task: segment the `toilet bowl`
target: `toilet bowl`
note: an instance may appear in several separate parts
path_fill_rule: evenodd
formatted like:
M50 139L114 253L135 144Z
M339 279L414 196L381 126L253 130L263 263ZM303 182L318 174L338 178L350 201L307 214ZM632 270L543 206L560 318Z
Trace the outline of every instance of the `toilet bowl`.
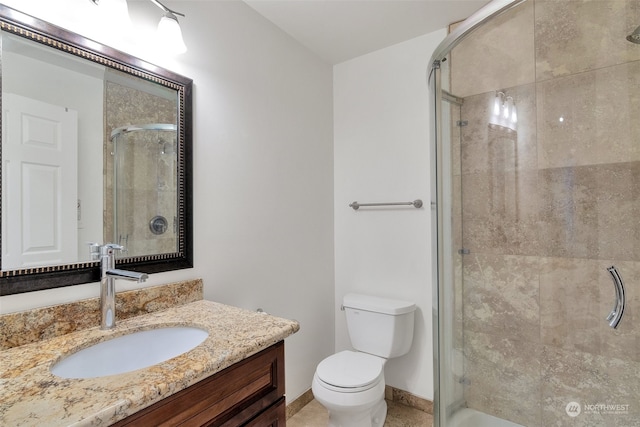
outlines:
M346 350L324 359L318 366L313 379L312 389L315 399L329 411L330 417L329 427L380 427L384 424L387 408L384 398L385 384L383 370L386 359L368 354Z
M343 300L343 306L346 313L349 335L355 351L345 350L328 357L318 364L312 383L312 391L316 400L329 411L329 427L382 427L386 418L387 406L384 398L385 390L384 367L387 359L408 353L412 342L415 304L407 302L356 294L346 294Z

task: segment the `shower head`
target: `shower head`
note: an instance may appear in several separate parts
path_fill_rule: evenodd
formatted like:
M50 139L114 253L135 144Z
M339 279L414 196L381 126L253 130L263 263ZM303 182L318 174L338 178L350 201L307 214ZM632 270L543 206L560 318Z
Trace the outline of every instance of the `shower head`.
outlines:
M629 41L636 44L640 44L640 26L639 26L629 35L625 38Z

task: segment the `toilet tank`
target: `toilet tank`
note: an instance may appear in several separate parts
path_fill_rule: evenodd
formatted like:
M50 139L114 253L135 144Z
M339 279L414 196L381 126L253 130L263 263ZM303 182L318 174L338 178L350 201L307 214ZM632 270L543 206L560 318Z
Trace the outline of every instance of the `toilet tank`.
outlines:
M407 353L411 347L413 338L415 303L360 294L351 293L344 296L343 302L350 339L354 349L385 358L399 357Z

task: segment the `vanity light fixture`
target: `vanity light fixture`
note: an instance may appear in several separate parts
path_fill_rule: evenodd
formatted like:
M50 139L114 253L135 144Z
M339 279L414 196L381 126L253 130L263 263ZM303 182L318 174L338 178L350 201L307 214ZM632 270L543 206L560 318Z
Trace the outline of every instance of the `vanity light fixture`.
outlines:
M163 48L175 54L187 52L187 48L184 42L181 29L176 15L184 17L185 15L179 12L170 9L157 0L149 0L165 12L159 23L157 29L157 36L160 41ZM89 0L96 5L106 4L110 6L110 9L121 11L120 15L123 15L128 21L129 17L126 0Z
M157 0L149 0L163 10L165 14L161 19L158 25L158 36L164 46L174 53L183 53L187 51L187 48L184 42L181 29L176 15L184 17L185 15L170 9L165 6Z
M517 123L517 111L514 99L510 96L507 96L504 92L498 91L495 96L491 116L489 123L490 125L503 127L515 131Z

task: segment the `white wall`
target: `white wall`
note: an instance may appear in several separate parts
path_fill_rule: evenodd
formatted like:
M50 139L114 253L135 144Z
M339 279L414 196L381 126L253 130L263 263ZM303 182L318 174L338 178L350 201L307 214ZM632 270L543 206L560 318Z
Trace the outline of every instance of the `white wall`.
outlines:
M352 291L413 301L418 305L413 346L409 354L389 361L386 367L386 383L427 399L433 399L431 308L432 296L431 284L429 119L428 90L426 79L430 56L437 45L446 35L446 30L441 30L408 41L334 66L334 186L335 256L336 300L334 306L336 317L336 350L350 348L344 315L339 309L343 295ZM426 206L418 210L412 207L353 210L347 206L351 202L411 201L421 198Z
M147 285L200 277L204 279L205 298L251 309L261 308L278 316L296 319L301 323L301 331L286 341L287 394L289 402L308 389L316 364L334 350L333 169L332 124L332 68L241 2L212 2L184 1L166 4L188 15L180 20L189 52L175 59L159 56L142 46L134 44L121 32L109 31L89 0L66 0L53 3L48 0L7 0L3 3L169 68L194 79L194 238L195 268L152 275ZM0 298L0 312L9 312L99 295L97 283ZM146 30L154 27L162 14L152 3L129 1L133 24ZM116 285L120 290L132 288L127 282Z

